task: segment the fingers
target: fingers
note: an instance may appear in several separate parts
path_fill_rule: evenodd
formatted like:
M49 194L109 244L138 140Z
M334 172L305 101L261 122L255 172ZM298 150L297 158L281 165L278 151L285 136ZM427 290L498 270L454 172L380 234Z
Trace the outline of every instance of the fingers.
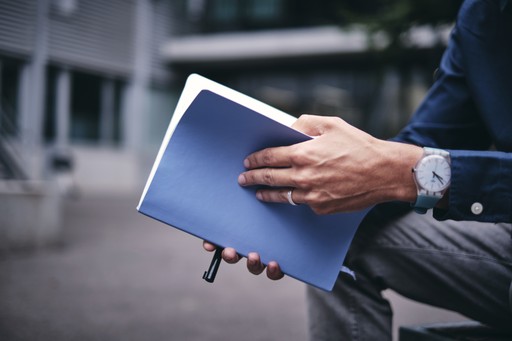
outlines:
M274 261L272 261L268 263L267 270L267 277L272 280L278 280L283 278L284 277L284 273L281 270L278 263Z
M252 274L257 275L261 274L265 269L265 267L261 261L260 258L259 254L254 252L252 252L248 254L247 259L247 268Z
M319 155L323 155L318 150L318 144L315 144L310 141L304 142L284 147L268 148L254 153L246 157L244 164L247 170L238 176L238 183L242 186L251 186L260 185L272 187L281 187L302 188L304 191L304 170L312 170L314 167L321 168L323 164L318 161ZM336 117L327 117L307 115L303 115L294 123L293 128L303 132L311 136L327 135L332 130L341 125L348 125L343 121ZM260 194L263 201L276 202L286 202L283 190L271 192L261 192ZM302 202L299 198L295 202ZM323 160L327 157L322 156Z
M229 248L225 248L222 253L222 257L224 261L230 264L234 264L238 262L241 258L241 256L237 253L235 249L231 248L227 247Z
M247 267L250 272L255 275L261 274L265 269L265 265L261 262L259 254L254 252L248 253L247 262ZM274 280L278 280L283 278L284 274L281 270L278 263L274 261L268 263L266 274L269 279Z
M290 170L292 166L292 161L296 145L290 146L269 148L258 151L246 157L243 163L247 171L241 174L238 178L238 183L242 186L263 185L275 187L281 187L285 186L294 187L292 181Z
M268 278L274 280L278 280L284 277L284 274L281 270L278 263L274 261L269 262L267 267L262 263L259 254L255 252L250 252L247 256L247 268L249 272L255 275L259 275L266 269L266 274ZM233 264L237 263L242 257L237 253L235 249L231 248L225 248L222 253L222 257L224 261L228 263ZM207 241L203 241L203 248L207 251L211 252L217 249L215 245Z
M291 151L294 146L286 146L284 147L267 148L249 155L244 161L244 166L248 169L252 169L272 167L292 167L291 156ZM342 120L336 117L331 117L308 115L302 115L291 127L310 136L321 136Z
M264 167L287 167L291 166L289 147L277 147L273 148L268 148L254 153L248 156L244 161L244 166L248 169L252 169Z
M305 199L305 195L303 191L296 189L291 190L290 197L291 195L291 203L288 197L288 193L290 192L290 189L280 189L276 190L268 189L261 189L256 192L256 197L260 200L265 202L282 203L290 204L295 203L296 205L300 204L304 204L306 203Z
M206 251L211 252L215 251L216 247L215 245L207 241L203 241L203 247Z
M239 185L243 186L264 185L274 187L282 187L286 186L291 187L295 187L293 182L290 176L290 172L288 168L263 168L261 169L255 169L244 172L238 177L238 181Z
M231 248L225 248L222 253L222 257L224 261L228 263L233 264L237 263L241 258L241 256L237 253L235 249ZM217 247L217 246L207 241L203 241L203 247L206 251L211 252L215 251Z
M275 148L269 148L254 153L248 156L244 161L244 166L249 170L239 175L238 182L241 186L263 185L272 186L291 186L290 181L289 169L287 168L291 167L290 147L279 147Z

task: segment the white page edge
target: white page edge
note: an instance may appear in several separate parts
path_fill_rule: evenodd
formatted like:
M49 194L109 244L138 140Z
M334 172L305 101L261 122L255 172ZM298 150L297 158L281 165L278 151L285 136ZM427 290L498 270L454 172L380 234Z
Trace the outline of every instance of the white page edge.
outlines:
M140 199L137 209L139 211L142 204L170 140L179 122L189 107L200 92L204 90L208 90L244 106L286 126L290 126L296 121L295 117L270 106L260 101L204 77L197 74L191 74L187 79L173 114L149 176Z

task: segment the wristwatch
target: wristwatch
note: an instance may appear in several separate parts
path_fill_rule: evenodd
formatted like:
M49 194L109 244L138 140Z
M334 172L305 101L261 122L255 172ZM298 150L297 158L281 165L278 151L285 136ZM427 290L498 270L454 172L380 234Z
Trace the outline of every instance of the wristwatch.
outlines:
M417 213L424 214L430 209L436 206L437 203L442 197L450 185L451 175L450 153L446 151L439 149L425 147L423 155L412 170L415 183L417 187L417 197L416 201L413 205L414 209Z

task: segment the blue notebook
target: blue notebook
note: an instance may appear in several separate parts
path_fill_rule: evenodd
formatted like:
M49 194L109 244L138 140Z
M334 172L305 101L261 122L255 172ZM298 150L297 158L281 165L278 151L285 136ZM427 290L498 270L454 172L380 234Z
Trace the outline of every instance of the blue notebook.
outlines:
M367 210L353 213L318 216L306 205L298 206L261 202L255 198L256 188L245 188L238 185L237 178L244 171L243 160L250 153L268 147L290 145L312 139L288 126L294 122L294 118L253 99L198 75L191 75L188 79L146 185L138 207L139 212L222 247L233 247L244 257L250 252L258 252L264 264L276 260L284 273L306 283L328 291L332 290L350 243Z

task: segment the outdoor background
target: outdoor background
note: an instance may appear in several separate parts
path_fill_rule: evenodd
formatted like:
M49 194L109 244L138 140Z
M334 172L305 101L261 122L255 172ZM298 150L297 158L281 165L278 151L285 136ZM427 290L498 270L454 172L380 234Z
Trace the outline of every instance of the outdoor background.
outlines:
M185 80L190 73L198 73L261 100L295 116L305 113L337 116L380 138L390 138L404 125L430 87L461 1L451 0L337 0L86 0L0 0L0 340L79 340L88 339L161 340L305 340L307 336L305 285L288 277L276 283L247 273L244 264L222 265L214 285L200 279L212 258L202 247L200 240L138 214L135 208ZM395 311L394 328L403 325L462 320L459 315L409 301L390 291L385 292Z

